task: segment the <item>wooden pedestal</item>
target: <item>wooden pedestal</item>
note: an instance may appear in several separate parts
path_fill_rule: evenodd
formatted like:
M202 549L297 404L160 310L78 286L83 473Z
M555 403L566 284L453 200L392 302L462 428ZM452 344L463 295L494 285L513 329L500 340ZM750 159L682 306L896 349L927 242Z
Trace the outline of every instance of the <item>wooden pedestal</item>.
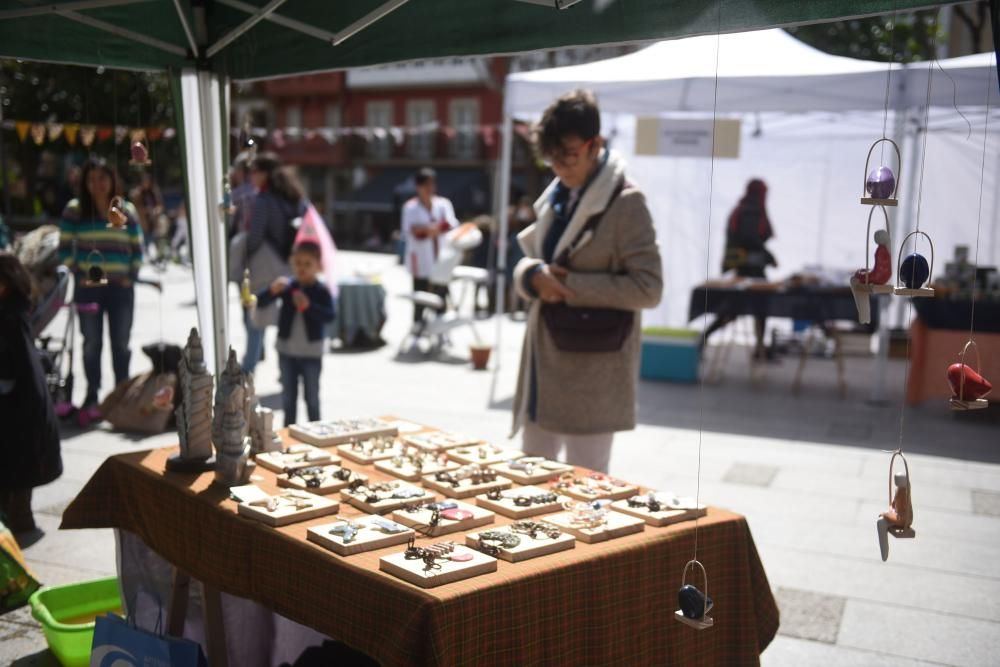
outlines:
M505 491L501 500L490 500L485 494L476 496L476 501L478 505L510 518L519 519L562 511L564 502L570 499L564 496L557 496L557 500L551 503L539 504L534 504L527 506L519 506L514 503L514 497L521 495L534 496L550 492L538 487L527 486Z
M271 526L277 527L336 513L339 509L339 503L318 495L294 491L297 496L305 498L312 506L298 510L292 504L282 503L273 511L269 511L265 506L253 505L249 503L240 503L238 507L238 515L256 520Z
M544 521L551 523L585 543L596 543L643 531L645 526L645 520L614 511L610 511L607 515L607 520L605 524L596 528L585 528L572 525L572 513L566 512L547 517Z
M255 460L262 467L277 473L281 473L291 470L313 466L322 466L340 463L340 459L334 456L328 451L306 444L295 444L288 447L283 451L264 452L256 455Z
M575 548L575 538L571 533L563 532L560 536L554 539L545 538L536 540L527 535L517 534L521 541L517 546L509 549L500 546L497 557L508 562L518 562ZM471 548L476 549L478 545L479 532L466 535L466 545Z
M368 476L353 471L349 480L343 481L333 475L343 469L337 465L323 466L323 475L320 479L320 486L310 488L302 478L286 473L278 475L276 480L279 487L297 489L320 495L325 495L337 492L346 487L355 479L360 479L367 482Z
M495 481L478 484L472 484L470 479L461 480L458 487L453 487L450 483L437 481L433 475L423 476L421 481L424 487L438 492L450 498L466 498L482 494L494 489L508 489L513 485L510 480L498 476Z
M391 498L380 501L376 503L368 503L365 499L365 494L354 494L345 489L341 491L341 498L349 504L370 514L384 514L414 503L427 503L435 500L434 494L430 491L425 490L418 487L406 487L409 488L415 488L425 492L422 496L410 498Z
M396 533L386 533L370 524L372 516L363 516L351 520L363 526L351 542L345 543L341 535L330 534L330 529L343 521L332 522L309 528L307 532L307 539L328 549L342 556L347 556L364 552L407 543L415 534L412 530Z
M526 485L543 483L557 477L563 473L574 471L573 466L554 461L547 461L543 459L534 465L534 469L530 474L523 470L511 468L508 461L490 466L500 474L519 484Z
M492 445L485 444L469 447L457 447L446 451L448 458L463 464L478 464L482 466L489 466L525 456L523 451L496 447Z
M337 452L344 458L363 465L370 465L377 461L388 459L403 454L403 447L400 441L396 441L392 446L377 453L355 450L352 444L345 444L337 446Z
M432 474L443 471L448 471L456 469L460 466L454 463L439 464L435 462L427 463L420 469L413 467L408 461L404 461L404 465L400 467L394 466L391 459L376 461L374 465L378 470L402 479L409 481L419 481L423 475Z
M353 427L344 420L325 420L300 424L289 425L289 435L303 442L323 447L328 447L344 443L380 436L396 436L398 431L396 427L380 419L369 419L359 428Z
M698 518L706 515L707 511L706 506L700 505L696 508L688 508L668 509L658 512L650 512L646 507L630 507L627 500L620 500L612 503L611 507L615 510L644 520L649 526L661 527Z
M405 509L400 509L393 512L392 517L395 521L415 529L422 534L434 537L450 533L469 530L492 523L496 515L491 511L465 503L457 502L457 509L468 511L474 515L470 518L459 521L449 520L441 517L437 526L430 526L432 511L422 508L415 512L410 512Z
M437 451L449 449L457 447L467 447L481 443L482 439L440 431L430 432L404 436L403 439L406 444L414 446L426 451Z
M497 571L497 563L496 559L458 544L454 549L471 552L473 556L471 560L463 562L444 560L436 561L441 565L441 569L425 571L422 559L407 560L402 552L380 558L379 566L381 570L422 588L430 588Z

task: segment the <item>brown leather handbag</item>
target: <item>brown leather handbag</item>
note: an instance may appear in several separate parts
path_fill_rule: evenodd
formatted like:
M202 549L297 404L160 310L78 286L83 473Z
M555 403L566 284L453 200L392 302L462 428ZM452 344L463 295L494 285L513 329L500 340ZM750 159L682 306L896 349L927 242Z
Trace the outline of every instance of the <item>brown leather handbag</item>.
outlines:
M557 348L562 351L586 353L620 352L634 325L635 311L610 308L574 307L565 303L547 304L541 305L541 316ZM573 242L555 259L555 264L568 268L570 254L587 232L593 232L607 211L626 186L624 179L613 192L604 210L588 219Z

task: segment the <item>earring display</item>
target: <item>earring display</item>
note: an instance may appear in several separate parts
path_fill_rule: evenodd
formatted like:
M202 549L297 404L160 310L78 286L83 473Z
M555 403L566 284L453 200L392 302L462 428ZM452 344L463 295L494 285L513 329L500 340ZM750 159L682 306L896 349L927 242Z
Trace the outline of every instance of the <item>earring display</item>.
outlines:
M450 542L417 546L412 538L406 551L382 557L378 565L381 570L422 588L430 588L497 571L497 559L467 547Z
M427 450L422 450L416 447L408 446L403 454L387 459L376 461L374 465L378 470L408 481L419 481L423 475L458 469L459 464L450 462L444 454Z
M565 473L574 471L573 466L561 462L548 460L543 457L525 456L519 458L490 466L501 474L517 483L527 485L541 483Z
M393 436L376 436L371 438L355 440L351 443L339 445L336 450L344 457L362 465L370 465L377 461L388 459L404 454L404 445Z
M335 522L312 527L307 530L307 539L328 549L342 556L346 556L407 543L416 536L413 530L399 523L377 515L368 515L349 519L341 519Z
M434 451L449 449L457 447L469 447L483 443L481 439L468 436L440 431L427 432L404 436L405 443L419 448L423 450Z
M326 420L290 425L289 434L300 441L323 447L327 447L377 437L395 437L398 432L397 428L384 420L375 418Z
M551 491L539 487L525 486L505 491L498 488L475 497L478 505L510 518L519 519L561 511L564 503L570 499L566 496L561 496Z
M257 463L263 467L276 473L282 473L301 468L311 467L323 465L334 465L340 463L340 459L334 456L328 451L306 444L295 444L285 447L282 451L266 452L261 453L256 456Z
M505 527L466 535L466 546L503 560L510 562L518 562L575 548L576 540L572 534L563 531L553 524L545 522L519 521Z
M611 510L609 500L597 500L588 502L574 501L564 503L565 512L546 517L546 521L571 534L581 541L587 543L595 543L617 538L643 531L647 522L643 519Z
M707 509L705 505L697 504L694 498L680 497L670 493L649 490L647 493L611 503L612 509L633 516L644 519L649 526L661 527L697 518L706 515Z
M511 480L498 476L495 470L488 468L484 468L477 464L468 464L451 471L444 471L431 475L425 475L422 479L423 486L436 491L452 498L467 498L495 490L509 489L512 485Z
M437 536L455 532L469 530L492 523L495 519L495 514L491 511L469 504L453 501L444 501L421 504L412 504L395 511L392 516L396 521L429 536Z
M430 491L401 482L394 481L379 483L367 482L357 478L341 491L341 498L353 506L370 514L384 514L415 503L427 503L435 500L434 494Z
M486 466L497 464L525 456L524 452L500 447L492 444L485 443L480 445L457 447L447 450L448 458L463 464L476 464Z
M682 576L682 584L678 592L678 598L679 608L675 613L676 620L699 630L710 628L714 625L714 620L709 614L713 607L713 601L708 595L708 585L707 574L703 565L697 560L693 560L686 563ZM687 583L687 573L695 568L699 568L703 576L705 590L703 592L693 585Z
M600 499L620 500L630 497L639 493L639 487L635 485L602 473L594 472L581 478L571 472L562 474L558 480L552 484L552 490L566 495L578 500L586 501Z
M310 466L291 470L277 476L277 485L281 487L298 489L321 495L325 495L340 491L356 480L360 480L361 483L368 483L368 476L337 465L328 465L326 466Z
M262 522L273 527L278 527L336 513L339 509L339 503L324 497L301 491L288 489L277 494L238 504L238 515Z

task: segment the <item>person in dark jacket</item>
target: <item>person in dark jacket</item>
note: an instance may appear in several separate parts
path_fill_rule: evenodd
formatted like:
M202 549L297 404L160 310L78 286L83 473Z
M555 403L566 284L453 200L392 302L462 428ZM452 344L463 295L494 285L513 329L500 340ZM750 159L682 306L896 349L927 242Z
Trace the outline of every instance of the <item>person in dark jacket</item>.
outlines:
M270 287L257 294L257 306L266 306L277 300L281 301L279 316L277 349L282 387L282 397L285 426L296 423L297 411L298 385L301 377L309 421L320 420L319 397L319 383L325 339L324 326L335 318L335 312L332 297L326 285L317 278L322 268L321 249L316 243L303 242L296 245L292 251L291 264L294 277L281 276L274 280Z
M250 163L250 178L257 193L250 204L249 216L245 211L241 215L248 219L246 247L247 263L251 271L251 289L256 292L266 288L279 276L287 272L287 265L277 271L277 265L283 263L291 251L296 232L294 221L304 215L307 206L304 189L291 168L282 165L277 155L267 152L256 156ZM264 344L264 325L269 317L261 317L262 313L253 318L247 310L245 318L247 337L246 351L241 365L245 372L252 373L261 357ZM265 261L262 255L267 255L280 261Z
M727 222L726 243L722 267L723 272L734 271L738 277L764 279L766 266L778 266L775 259L764 244L774 236L765 205L767 186L761 179L752 179L747 184L745 194L731 213ZM755 315L755 334L756 342L754 360L764 359L767 355L764 343L766 316L762 313ZM716 331L736 319L737 315L721 308L716 318L704 333L703 341Z
M33 289L29 273L14 255L0 252L0 420L4 433L0 440L0 456L4 457L0 470L0 511L4 522L14 534L32 531L35 527L31 506L32 489L53 481L61 476L63 469L60 450L60 438L51 398L47 390L45 376L31 335L29 316L33 300Z

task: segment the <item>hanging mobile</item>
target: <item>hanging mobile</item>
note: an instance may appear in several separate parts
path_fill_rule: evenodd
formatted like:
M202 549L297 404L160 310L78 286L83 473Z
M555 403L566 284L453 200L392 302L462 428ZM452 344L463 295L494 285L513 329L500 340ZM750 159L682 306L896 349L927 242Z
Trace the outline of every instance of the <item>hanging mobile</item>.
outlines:
M236 208L233 203L232 198L231 186L229 181L229 177L223 177L222 188L223 198L220 204L220 211L225 216L231 216L235 214Z
M246 116L239 133L238 140L240 151L247 151L251 160L256 156L257 148L257 143L252 134L252 129L249 116Z
M992 384L980 374L980 360L978 348L974 340L969 340L963 348L959 363L952 364L947 370L947 378L953 392L950 405L953 410L960 411L988 408L989 404L988 400L984 398L992 389ZM976 352L976 371L969 367L965 362L966 354L970 347Z
M106 286L108 282L105 271L101 265L104 259L102 253L94 247L88 254L86 260L89 265L87 272L87 277L82 282L83 286L88 287L97 287Z
M257 302L257 296L251 291L250 280L250 270L245 268L241 285L240 295L241 301L244 308L252 308L256 306Z
M857 307L859 323L864 324L870 323L870 305L869 294L889 294L893 292L893 286L888 284L892 274L888 215L884 207L879 207L883 214L886 228L877 230L872 238L871 229L872 217L876 207L872 206L869 214L866 232L865 268L855 272L850 281L850 287ZM870 267L869 260L871 238L875 240L876 246L874 266Z
M707 614L713 609L713 601L708 595L708 582L706 570L700 561L695 559L688 562L685 566L682 577L682 584L678 592L678 601L679 609L675 611L675 619L698 630L714 627L714 619ZM687 583L686 578L689 570L696 566L702 572L705 588L704 593L693 585Z
M876 525L882 561L886 561L888 557L888 535L898 538L915 538L915 532L912 527L913 519L912 497L908 464L901 450L897 449L890 460L889 483L889 509L879 515ZM893 474L893 466L897 456L903 461L905 472Z
M120 229L125 227L128 219L125 210L125 205L123 197L117 195L111 198L107 215L108 223L106 227Z
M901 157L898 145L891 139L884 137L873 143L869 150L865 166L863 191L860 203L864 205L897 206L897 176L901 169ZM883 165L869 171L872 154L876 146L884 142L889 143L895 151L897 172L896 175L890 167Z
M929 235L922 231L917 230L912 232L905 237L900 247L897 266L898 266L897 281L893 293L898 296L921 297L934 297L935 291L930 285L933 277L934 251L933 243ZM925 237L930 245L930 262L915 250L903 260L902 254L907 241L914 235L921 235Z
M133 134L130 146L130 166L141 169L151 165L148 146L145 142L145 135L141 130Z

